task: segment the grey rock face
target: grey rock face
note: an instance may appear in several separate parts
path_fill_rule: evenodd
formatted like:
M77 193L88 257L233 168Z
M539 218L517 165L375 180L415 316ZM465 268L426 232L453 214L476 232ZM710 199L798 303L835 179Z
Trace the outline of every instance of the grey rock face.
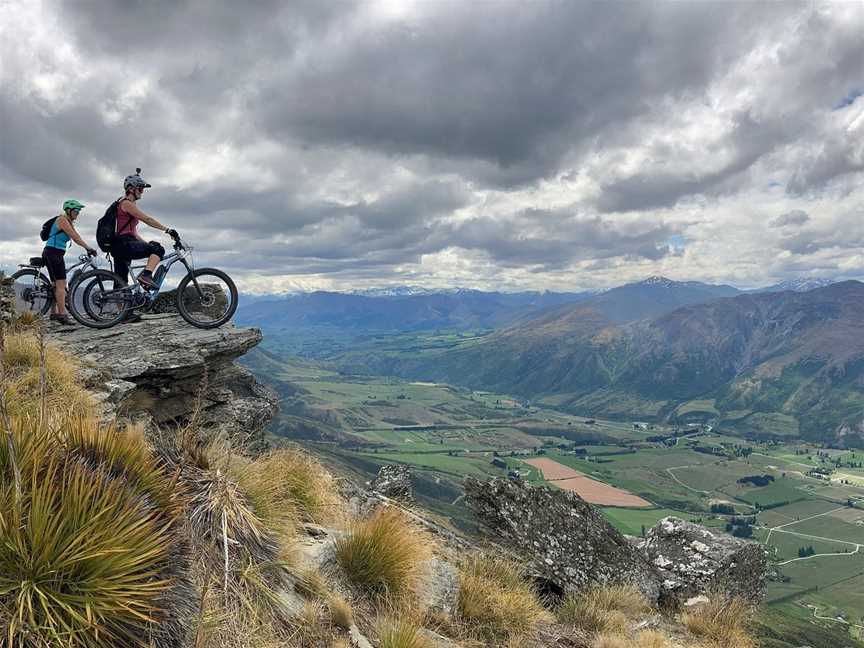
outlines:
M660 575L631 544L603 518L599 512L573 492L531 486L519 480L494 479L485 482L467 476L465 480L466 501L485 531L501 538L514 550L529 559L536 575L566 593L578 591L593 584L610 584L625 583L634 585L651 600L658 600L661 589Z
M206 428L220 428L234 438L260 445L263 439L262 430L276 413L278 396L256 381L250 373L232 362L262 340L260 330L227 325L218 329L204 330L192 327L176 315L144 316L140 323L118 325L106 330L47 326L47 337L50 342L85 362L84 379L103 401L107 415L145 411L157 425L168 425L184 421L192 415L200 398L201 423Z
M381 467L377 476L370 484L370 489L374 492L403 503L413 503L413 488L411 482L411 474L408 466L401 464L389 464Z
M761 546L754 542L748 542L710 531L704 527L673 517L666 517L649 531L640 548L646 558L660 573L663 579L663 595L681 601L715 590L758 603L764 596L766 587L767 559Z

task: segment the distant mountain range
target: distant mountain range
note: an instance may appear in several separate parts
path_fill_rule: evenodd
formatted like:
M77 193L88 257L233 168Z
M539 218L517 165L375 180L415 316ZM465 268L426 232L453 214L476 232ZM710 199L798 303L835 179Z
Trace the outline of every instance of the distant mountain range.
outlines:
M711 421L742 433L763 437L800 435L806 438L863 443L864 425L864 284L856 281L843 282L805 292L772 292L740 294L728 287L651 281L629 285L565 306L452 349L411 358L392 357L365 358L365 365L376 372L433 380L513 394L575 412L652 420ZM706 301L714 292L722 297Z
M261 297L241 305L237 318L239 323L267 328L318 328L339 329L351 332L403 332L407 331L493 329L508 325L521 318L564 303L573 303L591 297L594 293L564 293L540 292L503 293L468 290L408 293L400 291L390 294L361 294L318 291L265 299Z

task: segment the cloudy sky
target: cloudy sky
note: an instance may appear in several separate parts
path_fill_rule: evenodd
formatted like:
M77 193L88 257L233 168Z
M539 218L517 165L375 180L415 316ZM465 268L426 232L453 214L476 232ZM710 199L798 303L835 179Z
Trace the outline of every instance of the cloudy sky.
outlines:
M394 284L571 290L606 287L655 274L751 287L803 276L864 277L864 2L728 2L350 1L96 0L0 0L0 267L40 251L39 227L70 196L87 203L79 228L92 240L96 220L137 165L152 185L139 206L196 244L196 262L229 270L246 290L264 292L303 288L355 289Z

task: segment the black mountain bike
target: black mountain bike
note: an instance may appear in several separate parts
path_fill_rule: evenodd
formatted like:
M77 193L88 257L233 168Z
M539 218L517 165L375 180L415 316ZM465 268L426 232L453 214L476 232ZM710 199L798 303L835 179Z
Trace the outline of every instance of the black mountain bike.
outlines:
M223 271L213 268L194 268L191 256L192 248L176 237L173 244L174 251L163 259L152 274L157 288L149 291L140 285L134 272L135 280L128 286L116 273L103 269L93 270L82 275L77 284L70 311L75 319L85 326L101 329L110 328L137 311L148 312L153 308L160 293L167 273L174 264L181 263L188 271L177 287L177 308L180 315L191 325L205 329L216 328L228 322L235 313L238 303L238 292L233 280ZM144 266L136 266L132 270L139 270Z
M43 270L46 266L43 257L31 257L28 263L18 265L21 269L12 275L16 311L20 313L27 312L44 316L52 309L55 299L55 293L54 284ZM81 255L78 262L67 269L66 309L71 313L74 309L72 296L79 285L86 271L95 271L99 269L94 258L88 255Z

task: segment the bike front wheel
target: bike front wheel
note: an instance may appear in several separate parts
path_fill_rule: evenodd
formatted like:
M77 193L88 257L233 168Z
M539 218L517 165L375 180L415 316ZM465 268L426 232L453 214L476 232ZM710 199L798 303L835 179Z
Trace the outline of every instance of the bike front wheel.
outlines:
M70 302L70 312L77 321L85 326L98 329L110 328L120 322L133 306L133 297L126 283L115 273L102 269L97 269L80 275L74 285Z
M15 311L20 314L28 312L41 316L47 315L54 303L54 289L52 283L36 270L31 268L25 268L11 275L13 286Z
M196 327L205 329L216 328L228 322L235 313L238 303L238 292L233 280L223 271L212 268L201 268L191 272L182 279L177 289L177 304L180 315L190 324Z

